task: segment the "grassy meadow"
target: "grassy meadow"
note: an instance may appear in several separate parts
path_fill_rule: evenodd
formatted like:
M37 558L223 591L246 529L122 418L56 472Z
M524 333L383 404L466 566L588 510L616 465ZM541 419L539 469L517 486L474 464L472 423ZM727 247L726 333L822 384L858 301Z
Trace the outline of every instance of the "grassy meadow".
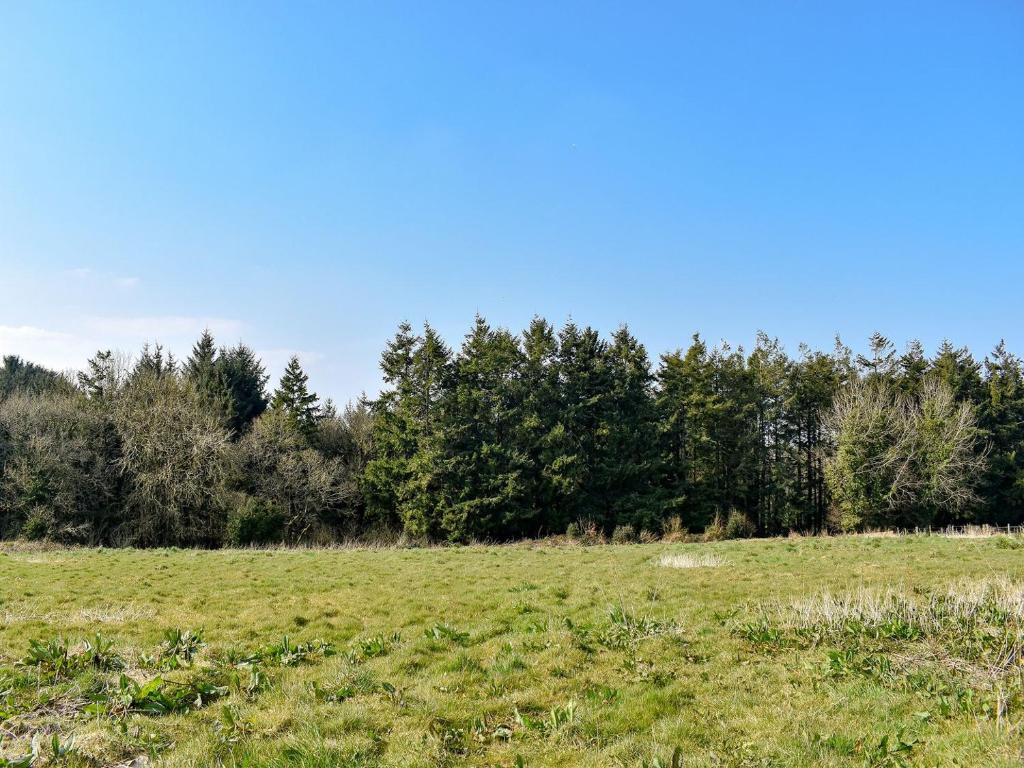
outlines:
M434 549L240 550L52 550L13 546L0 550L0 765L493 766L1018 766L1024 754L1019 652L1024 611L1024 550L1011 538L841 537L582 547L525 544Z

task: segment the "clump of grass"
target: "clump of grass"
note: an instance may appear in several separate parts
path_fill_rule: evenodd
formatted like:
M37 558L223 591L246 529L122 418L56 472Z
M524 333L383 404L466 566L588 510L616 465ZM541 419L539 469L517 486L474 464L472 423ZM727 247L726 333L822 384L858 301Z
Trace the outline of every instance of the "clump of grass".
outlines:
M698 554L667 554L662 556L658 562L659 566L682 569L718 567L725 565L727 561L722 557L716 554L710 553L702 553Z
M333 656L335 652L333 645L325 641L315 640L304 643L294 643L286 634L279 643L268 645L258 655L265 661L287 667L294 666L318 659Z
M94 714L106 713L112 716L123 716L131 712L136 712L149 715L162 715L187 712L204 706L228 693L228 688L220 683L212 673L204 672L184 681L173 681L157 677L142 684L122 674L119 680L118 689L89 710Z
M123 669L124 661L113 649L112 641L97 633L92 639L84 641L76 648L71 648L63 638L58 637L47 640L31 640L28 653L21 661L22 665L36 668L46 673L55 680L72 676L85 669L104 671Z
M648 616L639 616L629 611L622 606L615 606L609 612L609 626L599 635L599 641L608 648L625 648L635 644L639 641L676 631L677 627L671 622L660 621Z
M158 648L156 661L165 671L191 665L195 657L201 649L205 647L202 630L183 630L176 627L165 631L164 640Z
M357 642L348 654L348 659L354 663L373 658L384 656L388 654L402 642L401 633L396 632L389 636L377 635Z
M469 634L459 630L446 623L437 623L425 630L424 635L431 640L440 641L449 641L458 645L464 645L468 644L469 638Z
M1003 578L958 582L941 589L914 592L900 589L860 589L837 595L827 592L768 611L759 621L740 627L739 634L755 645L780 647L788 638L814 646L833 646L824 665L825 677L838 678L856 674L870 677L884 684L915 690L935 698L943 715L958 709L1001 720L1012 710L1024 710L1024 584Z

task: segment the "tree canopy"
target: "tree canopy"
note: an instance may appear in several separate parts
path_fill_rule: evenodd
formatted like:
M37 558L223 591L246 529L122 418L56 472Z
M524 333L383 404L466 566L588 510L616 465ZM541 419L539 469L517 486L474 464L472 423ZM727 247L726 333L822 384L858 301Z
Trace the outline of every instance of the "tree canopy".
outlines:
M0 369L0 536L38 536L83 543L208 545L276 541L318 541L383 532L444 541L502 540L562 533L574 525L605 532L724 529L768 535L794 531L933 525L960 522L1024 523L1024 365L1001 342L982 360L946 341L930 357L916 340L902 350L878 332L857 356L839 341L827 352L802 346L791 356L777 340L761 332L750 351L693 337L687 346L652 358L626 325L607 336L571 321L558 328L537 317L519 334L477 318L461 342L452 348L428 323L418 330L403 322L381 353L382 390L339 409L315 393L297 356L290 359L271 395L264 365L248 346L221 347L207 330L181 362L156 342L132 359L100 350L74 379L8 355Z

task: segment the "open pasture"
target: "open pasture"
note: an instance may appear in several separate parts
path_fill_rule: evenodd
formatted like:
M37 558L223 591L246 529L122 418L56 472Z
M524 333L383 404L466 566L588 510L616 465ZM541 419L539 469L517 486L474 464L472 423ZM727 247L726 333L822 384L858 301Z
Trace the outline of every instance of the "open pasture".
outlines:
M0 553L0 765L479 766L1019 766L1024 751L1020 656L1024 618L1024 550L1014 538L841 537L583 547L533 544L426 549L246 550L66 550L9 546Z

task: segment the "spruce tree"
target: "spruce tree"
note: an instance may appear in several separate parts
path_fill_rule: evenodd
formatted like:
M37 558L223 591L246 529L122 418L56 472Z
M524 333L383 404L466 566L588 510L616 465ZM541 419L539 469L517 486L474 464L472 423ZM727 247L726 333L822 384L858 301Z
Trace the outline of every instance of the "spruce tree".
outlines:
M562 530L571 522L590 521L605 524L606 507L597 496L601 491L592 481L594 471L597 466L601 432L606 416L606 403L609 393L609 372L607 362L607 345L593 328L580 328L570 321L560 330L558 346L559 392L558 408L560 415L559 427L551 435L552 460L550 478L558 492L552 509L553 529Z
M308 384L308 376L302 369L298 356L292 355L271 401L272 410L283 412L298 431L311 440L314 435L321 411L316 393L309 391Z
M393 339L387 343L381 357L380 366L385 387L370 406L373 417L372 440L376 454L369 460L363 473L362 486L366 495L367 516L376 524L392 528L401 528L402 522L399 510L402 491L410 475L410 464L416 452L419 426L415 419L411 403L413 385L412 378L413 359L418 341L409 322L402 322Z
M205 407L215 414L224 425L230 427L232 403L219 369L215 341L209 329L205 329L200 338L193 347L191 354L182 367L182 373L185 379L193 385Z
M262 364L250 347L240 343L232 348L221 348L216 361L216 371L220 386L223 390L227 399L225 410L228 428L236 437L246 432L255 419L263 413L269 404L265 389L268 377Z
M983 521L999 524L1024 524L1024 366L1019 358L1008 351L1005 342L1001 341L985 360L986 397L980 409L981 423L990 444L987 469L979 490L985 505L982 516Z
M524 501L523 524L530 535L563 532L551 521L551 515L558 496L558 489L553 479L559 454L560 436L565 433L560 421L558 347L558 339L552 326L542 318L536 316L523 334L522 345L523 355L521 377L522 399L519 406L515 439L517 450L525 455L524 480L528 488L528 498Z
M412 434L415 449L408 464L408 474L399 494L399 514L406 531L417 536L439 537L445 534L441 519L450 502L450 490L444 486L442 471L443 447L440 418L442 401L450 381L451 363L451 351L432 327L425 323L423 334L412 355L409 384L403 408L407 408L413 424Z
M897 355L893 344L887 337L876 331L871 336L869 342L870 356L858 355L856 361L866 379L871 381L880 380L891 381L897 365Z
M120 383L120 373L118 369L118 363L111 350L99 351L87 361L86 370L78 373L77 377L79 386L89 398L102 399L115 393Z
M443 399L439 427L443 482L448 491L441 523L445 536L451 540L464 540L470 538L507 538L524 535L530 527L526 467L528 458L517 446L516 435L521 417L522 388L521 384L522 352L517 338L505 329L493 329L479 316L452 365L450 384Z
M596 463L591 481L594 487L593 497L602 505L605 528L628 524L637 530L660 531L663 506L657 490L660 460L658 448L657 416L653 390L654 379L646 350L624 325L613 334L611 344L606 347L607 389L595 459Z

